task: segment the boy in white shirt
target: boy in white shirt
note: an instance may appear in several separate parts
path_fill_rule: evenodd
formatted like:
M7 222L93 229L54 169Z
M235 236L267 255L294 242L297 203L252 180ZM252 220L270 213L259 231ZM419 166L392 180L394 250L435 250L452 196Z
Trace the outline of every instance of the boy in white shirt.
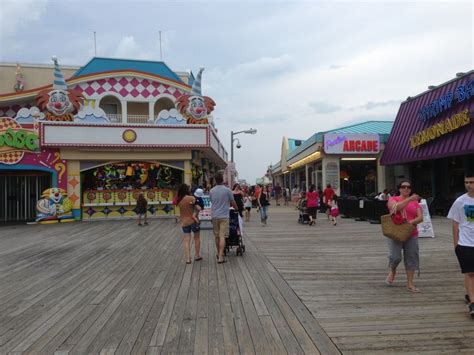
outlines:
M469 306L469 314L474 318L474 288L474 172L466 172L464 180L465 186L467 193L461 196L455 201L448 214L448 218L453 220L453 238L456 256L457 256L464 277L467 294L465 298Z

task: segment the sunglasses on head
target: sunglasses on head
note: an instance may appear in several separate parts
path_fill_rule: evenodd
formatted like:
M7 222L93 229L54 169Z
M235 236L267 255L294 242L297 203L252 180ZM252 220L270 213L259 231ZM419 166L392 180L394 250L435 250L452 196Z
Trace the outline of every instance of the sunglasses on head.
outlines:
M411 189L411 186L409 185L401 185L400 188L403 189Z

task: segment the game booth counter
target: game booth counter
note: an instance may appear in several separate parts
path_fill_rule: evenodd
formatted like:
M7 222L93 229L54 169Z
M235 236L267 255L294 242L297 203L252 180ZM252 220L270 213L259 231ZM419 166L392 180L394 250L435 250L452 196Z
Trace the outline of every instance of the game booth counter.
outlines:
M227 154L217 135L217 131L207 118L215 105L212 100L200 94L201 68L192 88L188 87L175 101L174 115L179 117L170 123L169 118L162 122L163 112L157 113L157 120L149 120L144 123L111 123L103 110L84 106L85 94L67 87L55 58L54 86L36 90L33 94L13 94L5 98L0 97L0 104L17 104L17 111L13 115L0 118L0 186L4 186L0 192L0 222L17 222L36 221L40 223L53 223L77 220L94 220L132 218L137 217L136 200L141 192L148 201L148 216L163 217L175 216L178 212L172 202L179 185L183 183L199 185L205 187L212 185L214 173L226 167Z

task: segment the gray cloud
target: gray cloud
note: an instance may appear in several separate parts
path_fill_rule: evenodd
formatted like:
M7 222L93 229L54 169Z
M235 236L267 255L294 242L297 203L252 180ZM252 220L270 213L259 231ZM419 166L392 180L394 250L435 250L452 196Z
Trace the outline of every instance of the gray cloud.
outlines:
M314 113L326 114L336 112L342 110L341 106L331 104L327 102L319 101L314 101L309 103L309 105Z
M392 106L397 106L402 102L399 100L389 100L385 101L377 101L379 102L370 101L363 105L352 107L351 110L361 109L371 110L379 107Z
M329 68L331 70L335 70L347 67L346 65L342 65L332 64L334 65L330 65Z

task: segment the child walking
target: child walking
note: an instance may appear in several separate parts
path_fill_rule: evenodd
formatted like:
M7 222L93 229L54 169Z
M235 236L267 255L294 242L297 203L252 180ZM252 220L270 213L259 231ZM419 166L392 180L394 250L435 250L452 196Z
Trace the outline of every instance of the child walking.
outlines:
M140 193L137 200L137 206L138 222L138 226L142 226L141 220L143 215L144 219L144 225L148 225L147 218L147 205L148 203L143 193Z
M337 203L337 196L335 193L332 198L332 199L329 200L328 203L330 207L330 215L332 222L334 226L337 225L337 218L339 214L339 211Z
M248 222L250 221L250 213L252 206L252 201L250 197L247 193L244 193L244 200L243 198L245 213L245 221Z

